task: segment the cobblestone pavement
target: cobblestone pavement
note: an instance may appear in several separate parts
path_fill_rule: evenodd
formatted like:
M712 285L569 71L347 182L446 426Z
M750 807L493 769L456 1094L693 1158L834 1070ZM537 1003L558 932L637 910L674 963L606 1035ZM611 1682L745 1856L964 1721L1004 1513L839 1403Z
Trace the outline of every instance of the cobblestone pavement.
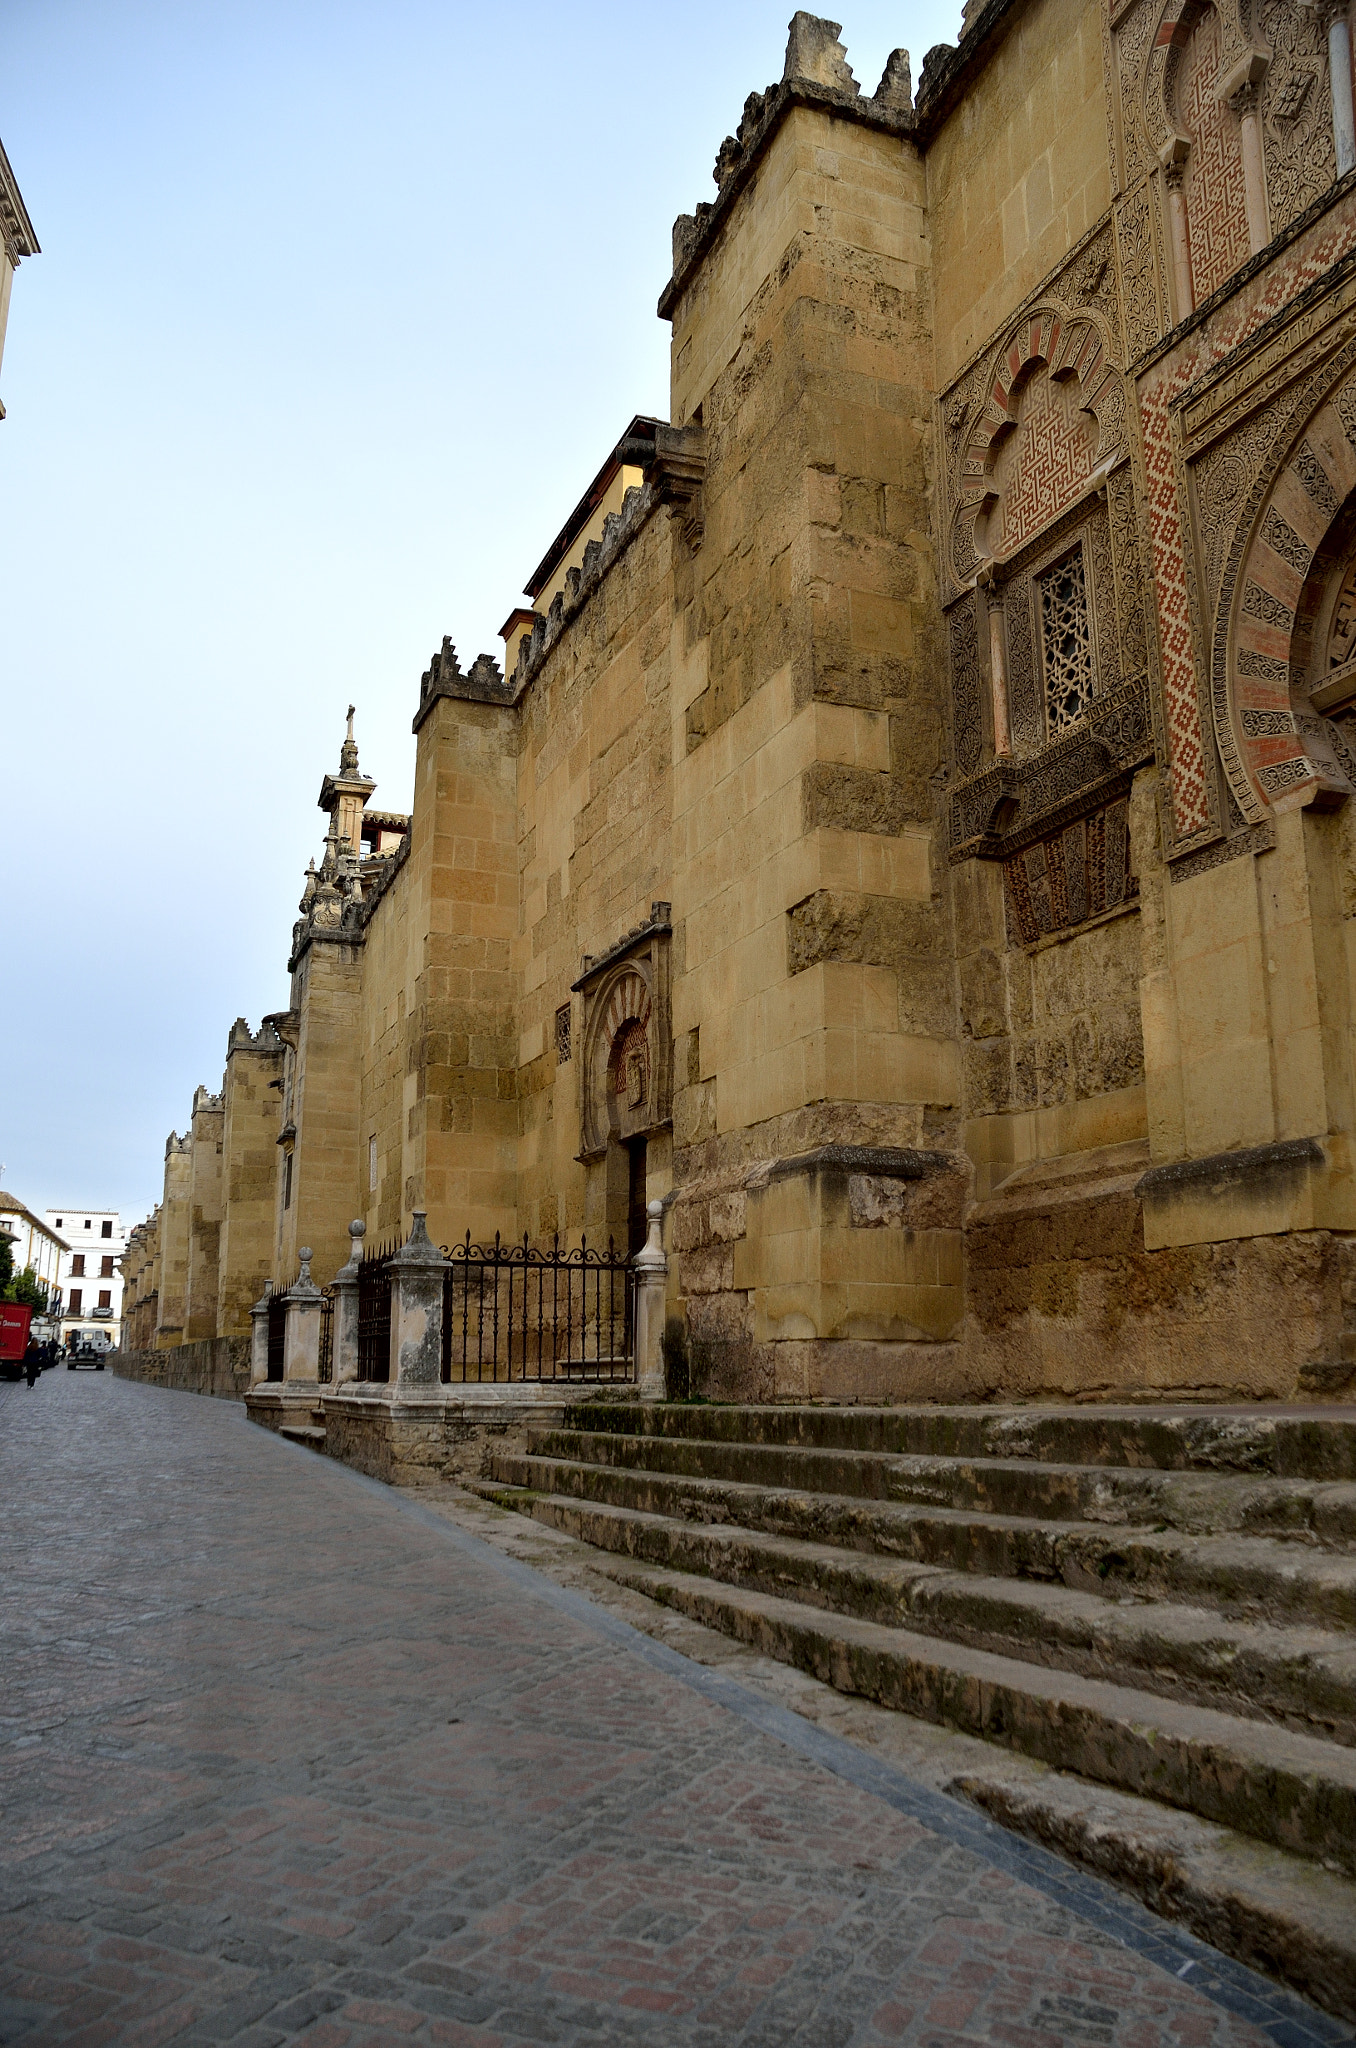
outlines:
M910 1809L909 1782L842 1744L740 1691L417 1505L251 1426L236 1405L55 1371L34 1387L0 1385L0 1483L4 1536L0 1814L0 2041L29 2043L305 2042L319 2048L411 2041L485 2047L534 2043L853 2044L1252 2048L1345 2039L1347 2033L1082 1878L1083 1914L1040 1877L1047 1860L930 1792Z

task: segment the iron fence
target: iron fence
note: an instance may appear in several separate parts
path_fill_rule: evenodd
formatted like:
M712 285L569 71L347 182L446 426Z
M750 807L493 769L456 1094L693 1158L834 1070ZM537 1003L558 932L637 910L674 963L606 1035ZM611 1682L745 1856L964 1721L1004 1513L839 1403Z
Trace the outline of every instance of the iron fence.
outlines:
M472 1244L469 1231L464 1242L443 1251L449 1263L443 1277L443 1382L552 1381L610 1382L631 1380L634 1369L634 1277L628 1257L609 1240L606 1252L582 1243L567 1251L556 1237L549 1249L533 1248L526 1233L521 1243L503 1244L497 1233L493 1247Z
M320 1383L329 1384L333 1376L333 1341L334 1289L332 1285L322 1289L318 1353L317 1376Z
M393 1245L365 1254L360 1262L358 1277L358 1377L360 1381L387 1383L390 1376L391 1294L390 1263L397 1246Z
M267 1380L280 1381L284 1379L287 1305L287 1290L276 1288L269 1293L268 1305Z

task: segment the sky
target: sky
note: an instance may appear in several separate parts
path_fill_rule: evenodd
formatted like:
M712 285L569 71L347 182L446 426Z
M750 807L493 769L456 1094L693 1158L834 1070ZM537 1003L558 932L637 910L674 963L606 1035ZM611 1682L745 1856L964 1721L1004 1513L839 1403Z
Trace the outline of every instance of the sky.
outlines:
M711 165L747 94L781 76L789 0L685 0L682 6L307 0L5 0L0 9L0 132L43 250L15 276L0 391L0 744L7 825L0 854L0 1183L35 1208L93 1205L139 1220L160 1196L166 1134L186 1128L194 1086L220 1087L229 1024L286 1006L288 941L307 859L321 849L320 779L335 766L348 702L379 807L409 808L419 676L447 633L464 661L490 651L523 583L634 412L668 416L668 335L654 308L669 274L672 218L715 196ZM873 92L891 48L909 47L916 81L929 46L957 37L960 0L858 0L842 36L862 90Z

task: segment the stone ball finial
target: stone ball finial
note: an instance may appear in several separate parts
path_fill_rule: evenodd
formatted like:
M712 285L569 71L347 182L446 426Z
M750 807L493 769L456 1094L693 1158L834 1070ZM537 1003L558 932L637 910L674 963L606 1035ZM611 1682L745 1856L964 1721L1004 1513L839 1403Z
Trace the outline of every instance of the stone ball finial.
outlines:
M632 1263L636 1270L642 1273L664 1273L667 1263L662 1244L662 1230L664 1207L662 1200L655 1199L648 1202L646 1208L648 1226L646 1243L635 1255Z
M355 1249L365 1236L366 1228L365 1222L361 1219L354 1219L348 1226L349 1234L355 1245Z

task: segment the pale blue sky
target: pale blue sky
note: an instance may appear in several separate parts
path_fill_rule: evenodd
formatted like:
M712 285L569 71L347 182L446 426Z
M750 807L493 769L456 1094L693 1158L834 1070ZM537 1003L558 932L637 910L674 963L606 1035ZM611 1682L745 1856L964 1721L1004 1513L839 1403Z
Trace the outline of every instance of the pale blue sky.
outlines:
M44 252L17 273L0 386L0 734L6 793L0 1021L0 1150L5 1185L35 1207L85 1201L141 1216L159 1195L166 1132L184 1128L194 1085L219 1086L229 1023L285 1005L287 944L304 867L322 832L315 800L353 699L363 761L388 808L409 805L418 678L445 632L464 656L502 651L495 635L535 563L633 411L667 414L668 328L655 317L675 214L714 194L710 167L747 94L781 75L789 0L685 0L684 6L434 5L434 0L6 1L0 12L0 130ZM960 0L860 0L843 36L862 89L873 91L891 47L909 47L916 80L927 47L956 36Z

